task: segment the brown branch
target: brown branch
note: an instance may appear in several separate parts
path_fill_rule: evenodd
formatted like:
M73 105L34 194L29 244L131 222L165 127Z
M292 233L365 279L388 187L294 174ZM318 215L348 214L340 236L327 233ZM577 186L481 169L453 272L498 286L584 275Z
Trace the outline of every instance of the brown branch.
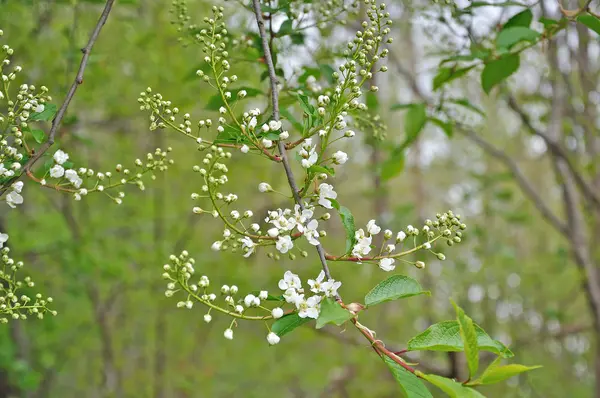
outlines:
M551 152L562 159L573 177L575 182L587 199L600 209L600 195L596 193L591 185L583 179L582 175L576 170L566 150L556 141L547 134L547 133L535 128L532 123L530 118L518 104L514 96L510 95L508 100L508 104L511 109L518 114L522 122L529 131L534 135L538 136L543 139L546 145Z
M490 155L504 163L513 175L520 188L535 206L545 219L563 235L569 239L569 229L563 220L559 219L557 215L550 209L528 179L521 170L515 161L504 152L493 145L465 126L457 125L457 130L467 138L473 142Z
M12 179L4 183L0 189L0 196L4 194L10 185L22 177L26 173L30 173L32 167L47 150L52 146L61 123L66 113L68 107L75 94L78 87L83 83L84 73L89 61L91 51L99 35L102 28L106 22L115 0L107 0L102 13L90 37L86 46L81 50L83 54L79 68L75 78L68 92L64 101L53 120L49 134L48 139L38 150L25 164L21 173Z

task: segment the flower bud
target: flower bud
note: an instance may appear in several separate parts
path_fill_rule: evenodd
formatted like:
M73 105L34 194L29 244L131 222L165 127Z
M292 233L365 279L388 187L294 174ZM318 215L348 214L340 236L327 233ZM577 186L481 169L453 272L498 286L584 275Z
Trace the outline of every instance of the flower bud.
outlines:
M204 316L204 320L206 323L210 323L212 319L212 316L209 314L205 314Z
M276 307L271 311L273 318L277 319L282 317L284 313L283 309L279 308L281 307Z
M233 330L229 328L224 331L224 337L227 339L232 340L233 338Z
M425 267L425 263L421 261L417 261L415 264L416 268L420 269L424 269Z
M280 339L280 337L276 334L272 332L270 332L267 336L267 340L270 345L274 345L279 343Z

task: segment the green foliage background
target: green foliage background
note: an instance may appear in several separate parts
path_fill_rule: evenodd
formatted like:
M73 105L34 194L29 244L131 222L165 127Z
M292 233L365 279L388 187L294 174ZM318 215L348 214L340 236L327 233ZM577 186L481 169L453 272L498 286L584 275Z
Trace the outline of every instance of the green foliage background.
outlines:
M0 330L0 396L47 397L364 397L390 397L400 395L391 374L363 342L355 330L299 328L274 347L267 347L263 325L242 323L231 342L221 337L227 321L216 316L209 326L202 321L203 309L177 310L174 301L165 298L161 267L170 253L186 248L197 261L197 269L217 284L237 284L241 291L275 287L284 271L291 268L305 278L317 276L316 260L274 261L259 255L246 260L237 255L216 253L208 249L220 232L218 221L192 215L189 194L201 186L190 168L200 159L188 143L170 132L150 132L135 99L149 85L198 118L216 114L203 108L214 94L194 76L203 56L197 47L181 48L168 11L169 2L156 0L120 0L93 51L84 84L80 87L59 137L59 146L69 152L77 164L108 171L118 163L129 163L157 146L172 146L176 164L143 192L129 192L121 207L95 195L79 202L50 191L28 187L25 206L2 217L3 231L9 233L15 257L24 258L39 288L55 298L57 317L2 326ZM428 265L425 271L399 268L399 272L415 277L433 294L385 304L363 316L385 341L399 347L433 322L455 318L449 295L492 336L510 345L519 363L544 365L543 369L482 390L489 397L590 397L593 386L593 338L577 271L571 262L566 245L526 201L501 166L459 138L449 142L434 125L427 125L401 175L375 191L369 145L347 147L352 159L336 177L336 189L361 225L376 215L395 231L449 208L462 209L469 227L464 244L452 250L443 264L430 255L421 257ZM47 85L59 102L77 67L81 49L100 12L101 1L0 1L0 27L16 53L14 63L23 66L31 83ZM256 184L265 180L286 190L281 168L235 156L231 163L232 184L246 207L258 210L280 206L275 196L257 195ZM542 188L551 184L539 160L528 156L519 138L500 133L505 122L499 115L494 95L473 100L486 111L489 134L512 155L525 159L524 166ZM348 302L359 299L386 276L377 268L336 262L331 271L343 280L342 293ZM401 127L404 113L386 111L392 104L409 101L406 81L393 71L378 100L385 124ZM260 82L261 64L241 59L231 65L242 80L266 90L266 82ZM412 21L403 18L394 26L395 49L409 55L406 32ZM419 360L448 372L451 358L445 353L422 355ZM388 138L379 149L385 153L403 140L403 129L389 127ZM326 240L326 246L343 250L343 228L339 223ZM431 141L449 150L425 163L422 159ZM206 16L211 3L190 0L191 15ZM488 292L480 302L469 302L469 289L481 286ZM236 19L251 27L251 15L240 12ZM475 86L466 81L461 88L468 94ZM542 322L540 330L531 326L534 317ZM487 171L478 174L476 164L485 165ZM326 48L320 48L317 56L327 55Z

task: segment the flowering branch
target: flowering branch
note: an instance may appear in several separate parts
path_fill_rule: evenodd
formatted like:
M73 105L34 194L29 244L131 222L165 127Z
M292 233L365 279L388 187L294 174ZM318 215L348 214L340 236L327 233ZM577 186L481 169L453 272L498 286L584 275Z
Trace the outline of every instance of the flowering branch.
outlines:
M59 127L66 113L68 107L75 94L78 87L83 83L84 73L89 61L90 54L93 47L100 34L102 28L106 22L110 13L115 0L107 0L102 13L94 29L91 34L86 46L82 50L83 56L76 76L66 96L64 101L52 122L52 125L48 136L48 140L31 156L24 165L22 172L17 175L13 178L3 183L0 188L0 196L2 196L10 187L17 180L25 173L31 176L31 169L37 161L54 143L55 137Z

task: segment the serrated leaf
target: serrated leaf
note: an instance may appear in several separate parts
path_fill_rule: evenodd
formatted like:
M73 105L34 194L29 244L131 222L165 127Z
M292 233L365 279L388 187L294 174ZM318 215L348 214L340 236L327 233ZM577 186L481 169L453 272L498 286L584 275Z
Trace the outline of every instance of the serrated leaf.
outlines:
M380 176L383 181L388 180L398 175L403 171L405 163L405 158L403 149L398 148L391 153L390 157L383 162L381 166L381 171Z
M408 341L408 350L412 351L419 350L424 350L450 352L457 352L464 351L464 344L460 335L460 326L456 320L451 320L434 324L424 331ZM474 326L477 336L477 345L479 350L493 352L505 358L509 358L514 355L509 349L500 342L492 339L483 329L476 324Z
M271 331L281 337L282 336L289 333L298 327L310 321L312 319L308 317L302 318L296 313L291 313L284 316L278 319L273 323L271 327Z
M37 113L35 112L30 114L29 121L49 121L53 119L57 111L57 105L48 103L44 105L44 110L41 112Z
M584 25L598 34L600 34L600 19L590 14L586 13L578 16L577 19L578 22Z
M319 316L316 322L316 329L320 329L327 324L331 323L339 326L353 317L354 315L347 310L341 307L341 305L334 299L329 297L321 302Z
M28 131L36 142L41 144L42 143L46 140L45 132L43 130L37 129L31 129L33 130L28 129L24 129L24 131Z
M463 76L476 66L474 65L462 68L450 67L443 67L439 68L437 73L433 80L433 91L437 90L445 84L450 82Z
M470 376L471 379L475 376L478 370L479 362L479 354L477 336L472 319L466 315L463 309L458 306L455 302L451 300L456 312L461 337L464 344L464 349Z
M505 48L509 49L514 45L520 42L524 41L533 42L537 40L541 35L537 32L527 27L518 26L514 26L503 30L499 33L496 39L496 46L499 48Z
M434 117L430 117L429 120L431 122L440 128L445 133L448 138L452 138L453 134L453 127L452 123L443 121L439 119Z
M430 291L424 291L419 283L415 280L409 277L401 275L394 275L381 282L372 289L365 297L365 305L370 306L384 302L424 294L430 295Z
M393 376L400 386L405 398L434 398L429 391L419 379L419 378L412 373L408 371L388 357L387 356L383 356L384 361L390 370Z
M533 14L530 8L516 14L507 21L503 26L503 30L513 27L529 27L533 19Z
M352 249L356 242L356 236L355 238L356 228L354 218L352 214L349 209L345 207L340 205L336 200L330 198L333 207L337 209L346 233L346 248L345 253L349 253Z
M480 379L473 382L473 384L480 384L484 385L497 383L522 373L537 369L543 366L533 366L529 367L524 365L516 364L502 365L498 365L498 362L494 361L484 372Z
M489 94L492 88L510 76L518 70L520 63L520 59L518 54L511 54L486 64L481 74L482 87L485 93Z
M441 376L433 375L421 374L422 377L429 382L437 387L445 393L451 398L480 398L484 397L481 393L469 387L464 386L456 381Z
M311 105L309 101L307 96L302 94L296 94L297 97L299 101L299 103L301 107L304 111L307 114L311 116L316 116L315 109L313 105Z

